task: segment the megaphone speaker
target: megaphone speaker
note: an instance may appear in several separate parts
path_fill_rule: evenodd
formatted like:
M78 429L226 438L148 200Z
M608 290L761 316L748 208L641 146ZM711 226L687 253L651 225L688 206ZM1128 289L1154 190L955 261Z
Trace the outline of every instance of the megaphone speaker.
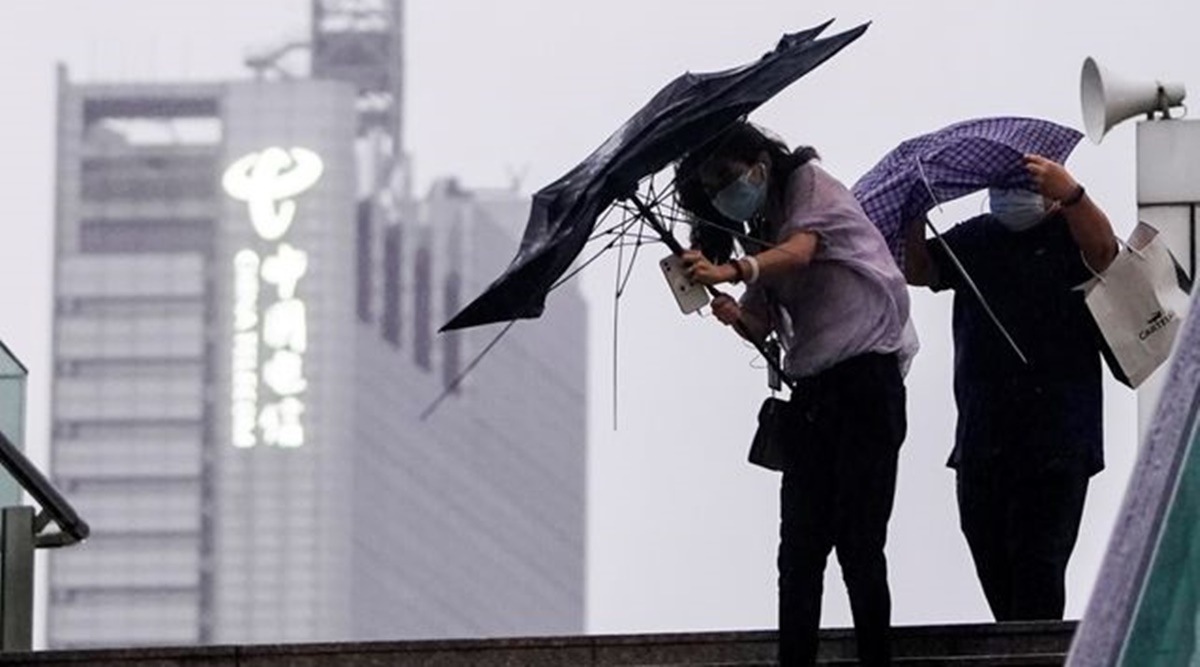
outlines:
M1090 139L1097 144L1112 127L1126 119L1145 113L1152 117L1155 112L1161 112L1164 117L1169 117L1169 109L1181 105L1186 95L1185 85L1178 83L1167 83L1156 81L1136 81L1119 77L1099 64L1095 59L1089 57L1084 60L1081 78L1081 100L1085 130Z

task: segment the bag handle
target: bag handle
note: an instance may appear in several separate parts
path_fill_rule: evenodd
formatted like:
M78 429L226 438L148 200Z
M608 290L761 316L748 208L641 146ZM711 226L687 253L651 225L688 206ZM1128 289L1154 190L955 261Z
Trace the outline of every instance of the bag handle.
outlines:
M1146 258L1143 252L1129 245L1127 241L1114 234L1113 236L1119 247L1119 252L1121 248L1144 262ZM1091 275L1102 284L1107 284L1106 280L1101 272L1096 272L1093 267L1089 264L1082 250L1079 251L1081 262Z

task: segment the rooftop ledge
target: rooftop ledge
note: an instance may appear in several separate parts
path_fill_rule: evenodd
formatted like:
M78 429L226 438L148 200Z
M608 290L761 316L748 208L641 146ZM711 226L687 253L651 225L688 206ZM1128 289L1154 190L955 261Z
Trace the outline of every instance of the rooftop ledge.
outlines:
M587 666L595 667L671 665L742 666L774 664L776 634L772 631L725 632L410 641L81 650L0 654L0 665L119 667L310 667L325 666L348 667L499 667L528 666L532 667ZM1062 665L1076 626L1075 621L895 627L893 631L894 653L897 664L972 665ZM853 637L851 629L822 630L821 663L830 665L855 664Z

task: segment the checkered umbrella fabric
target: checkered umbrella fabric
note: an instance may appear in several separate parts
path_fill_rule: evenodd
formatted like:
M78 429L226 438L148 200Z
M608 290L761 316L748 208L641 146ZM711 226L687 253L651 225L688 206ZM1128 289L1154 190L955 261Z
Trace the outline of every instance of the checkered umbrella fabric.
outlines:
M881 230L897 263L903 267L904 227L907 222L924 214L937 205L988 187L1033 189L1033 182L1024 168L1023 155L1033 153L1061 163L1068 157L1083 135L1076 130L1042 119L1019 117L990 117L964 121L903 142L881 160L853 186L852 191L871 221Z

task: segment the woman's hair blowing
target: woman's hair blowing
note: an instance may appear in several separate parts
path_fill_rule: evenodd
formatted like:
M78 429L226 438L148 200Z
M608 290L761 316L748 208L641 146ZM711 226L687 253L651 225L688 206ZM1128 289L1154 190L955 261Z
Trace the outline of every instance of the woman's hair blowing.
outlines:
M747 233L745 224L725 217L715 209L699 178L699 169L710 160L755 163L764 152L770 159L769 185L768 197L781 198L789 176L793 170L818 157L816 150L805 145L791 152L781 139L769 135L757 126L745 121L737 121L708 142L686 155L676 166L676 197L678 205L697 218L696 224L692 226L691 241L713 263L726 263L732 255L734 236Z

